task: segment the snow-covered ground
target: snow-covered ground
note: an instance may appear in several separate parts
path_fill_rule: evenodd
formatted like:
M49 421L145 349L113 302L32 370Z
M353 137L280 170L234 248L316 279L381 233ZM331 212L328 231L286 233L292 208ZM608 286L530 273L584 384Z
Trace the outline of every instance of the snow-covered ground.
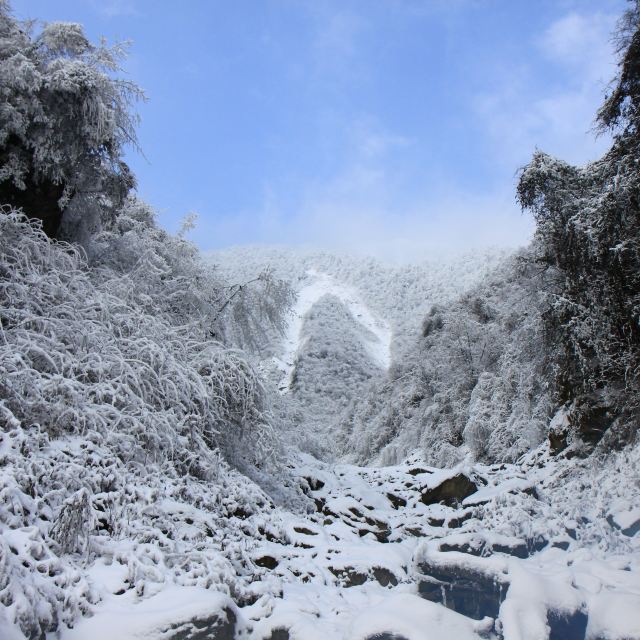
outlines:
M359 640L385 638L469 640L473 639L540 640L548 639L629 640L640 638L640 536L629 527L638 524L633 487L624 487L575 461L550 459L543 446L516 465L464 465L444 471L426 466L417 455L400 465L382 468L331 465L301 454L292 472L315 507L309 514L298 514L267 504L249 514L236 510L228 522L234 523L238 547L249 560L238 580L246 585L235 594L202 588L206 582L179 585L171 578L168 561L159 562L153 544L146 545L147 568L166 573L133 581L127 553L106 554L86 567L83 578L94 597L93 615L50 639L75 640L111 638L161 640L208 630L212 638L317 640ZM199 539L195 532L212 521L205 507L177 499L157 501L152 507L159 522L178 517L194 542ZM219 535L209 543L202 537L199 554L224 553L225 539ZM621 454L614 463L625 472L638 460ZM198 554L190 555L192 573L207 578L199 569ZM457 478L457 499L442 490ZM225 497L229 504L241 499L229 485ZM1 637L20 638L14 628ZM226 570L241 571L232 559ZM581 486L585 495L575 500Z
M411 640L485 638L503 637L509 640L537 640L547 638L640 638L640 540L593 518L593 514L585 511L579 524L570 509L553 495L559 478L567 471L567 463L555 464L540 450L522 465L501 465L439 470L424 465L417 457L401 465L377 469L339 465L333 468L306 457L296 472L307 478L318 512L302 522L283 521L287 545L273 540L254 549L259 558L273 558L273 572L283 580L283 596L258 605L259 616L247 609L250 637L267 638L273 629L288 628L291 639L362 639L385 633ZM464 612L465 600L454 590L469 581L472 593L483 590L486 579L504 587L494 603L497 619L475 619L441 606L440 602ZM425 504L424 494L462 472L481 488L457 505ZM600 545L587 543L596 528L600 534ZM454 585L447 603L447 575ZM437 575L435 599L431 587L433 575ZM631 513L631 503L621 497L620 502Z

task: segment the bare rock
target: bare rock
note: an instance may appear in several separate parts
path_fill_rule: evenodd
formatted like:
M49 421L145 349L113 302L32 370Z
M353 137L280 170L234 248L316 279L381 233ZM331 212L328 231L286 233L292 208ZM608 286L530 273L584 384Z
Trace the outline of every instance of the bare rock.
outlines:
M478 487L469 477L462 473L460 473L445 480L438 485L423 492L421 496L421 500L425 505L429 505L437 503L442 503L448 506L454 506L460 503L467 497L478 491Z

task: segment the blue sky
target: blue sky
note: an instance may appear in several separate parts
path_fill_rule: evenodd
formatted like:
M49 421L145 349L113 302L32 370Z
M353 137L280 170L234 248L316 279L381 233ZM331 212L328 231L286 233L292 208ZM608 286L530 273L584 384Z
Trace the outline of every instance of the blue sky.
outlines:
M533 222L519 211L513 197L517 171L537 147L577 164L597 158L609 142L590 133L593 117L615 68L609 36L626 3L618 0L190 0L181 3L142 0L12 0L16 16L82 22L93 41L103 35L110 41L133 40L125 70L146 91L149 101L140 105L139 138L145 157L131 152L128 159L139 179L139 194L157 208L161 224L174 231L188 211L199 212L198 225L190 237L206 250L237 244L269 243L302 244L372 254L391 259L416 259L449 250L524 244L529 239Z

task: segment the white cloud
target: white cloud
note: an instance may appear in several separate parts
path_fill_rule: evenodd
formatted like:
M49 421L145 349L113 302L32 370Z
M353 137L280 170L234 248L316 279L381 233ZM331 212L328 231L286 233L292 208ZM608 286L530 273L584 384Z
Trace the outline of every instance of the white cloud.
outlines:
M314 33L310 46L313 68L313 79L321 84L338 85L345 82L351 82L365 74L366 65L359 63L360 40L369 25L363 12L357 13L345 7L319 2L313 2L307 5L308 14L313 20Z
M552 24L541 37L538 44L543 53L552 60L570 67L574 72L578 72L582 81L601 83L608 82L615 71L615 65L612 53L611 34L615 26L617 16L600 13L589 15L582 15L572 12Z
M139 15L139 11L136 0L93 0L92 4L97 11L106 18L113 18L126 16Z
M533 91L533 78L543 72L533 54L531 64L512 68L492 90L476 96L475 107L487 131L493 136L496 154L508 166L519 166L526 162L536 147L576 164L582 164L598 158L611 143L606 137L596 139L592 131L594 118L603 98L603 94L607 81L615 74L615 60L610 35L616 20L615 16L599 13L588 15L571 13L551 24L535 43L535 47L554 68L550 72L554 78L545 84L547 93L540 94L540 82Z
M529 217L520 213L513 199L513 194L497 194L481 197L464 194L456 194L448 198L436 201L417 203L408 211L393 210L371 203L344 201L327 199L307 202L295 216L283 216L279 211L265 210L257 219L253 213L215 221L211 218L199 227L199 235L206 233L211 239L211 243L202 243L207 248L220 248L215 238L226 238L225 244L251 244L256 243L298 245L369 255L396 262L412 262L431 257L455 254L470 250L491 247L514 247L527 245L532 235L533 223Z
M396 261L414 261L431 256L455 253L471 249L491 246L512 247L524 245L530 240L533 227L531 220L518 211L512 195L506 196L498 194L480 197L467 194L457 193L445 198L416 202L409 210L401 211L386 208L374 203L362 203L356 207L351 201L329 200L309 202L294 222L299 240L312 241L320 246L377 256Z
M309 182L293 203L281 201L278 188L265 187L262 210L238 213L228 216L207 216L201 232L211 239L211 243L202 242L206 249L219 248L218 239L223 239L224 245L257 243L303 245L370 255L393 261L414 261L437 255L451 254L476 248L523 246L529 242L533 229L533 221L521 213L516 203L512 183L502 190L479 195L467 192L458 185L441 185L438 193L426 194L415 186L407 193L401 172L395 166L404 150L418 143L400 134L387 130L373 117L364 115L342 126L347 150L343 163L329 179Z
M211 239L211 244L203 243L206 248L220 248L215 239L224 238L225 245L257 243L299 245L374 256L395 262L412 262L427 258L489 247L514 247L526 245L532 236L533 222L530 217L522 214L515 202L513 188L480 196L452 188L447 195L416 196L410 204L400 207L397 203L397 187L382 167L375 168L359 163L347 167L327 183L310 185L293 212L280 206L276 194L268 189L265 194L264 204L259 216L252 212L238 214L222 219L209 216L203 232Z
M404 148L410 146L413 142L411 139L405 136L384 131L376 120L370 117L363 117L354 121L348 128L348 136L356 156L362 159L371 161L377 158L382 158L391 151Z

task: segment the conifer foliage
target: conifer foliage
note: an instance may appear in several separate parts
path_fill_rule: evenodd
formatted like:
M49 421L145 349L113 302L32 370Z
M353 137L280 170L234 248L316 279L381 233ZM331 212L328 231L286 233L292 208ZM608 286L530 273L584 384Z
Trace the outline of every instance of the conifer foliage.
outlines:
M631 423L637 418L640 380L640 178L637 167L640 157L639 102L640 96L640 4L635 1L622 19L618 34L619 72L612 89L597 117L598 126L613 133L613 145L602 159L582 167L574 167L538 151L522 172L518 187L518 197L523 207L533 212L537 223L536 261L548 268L547 307L545 326L551 364L555 372L556 398L559 403L568 405L573 432L589 443L599 440L609 424L617 418L615 432L626 442L632 433Z
M0 0L0 175L0 202L22 208L27 215L43 219L43 228L50 237L58 237L63 212L72 202L82 208L84 217L92 215L94 225L111 216L134 184L134 178L122 158L124 144L136 142L135 125L137 119L131 109L132 103L143 95L133 82L116 77L125 50L122 45L90 44L80 24L72 23L51 23L36 31L33 23L17 21L12 15L7 1Z

